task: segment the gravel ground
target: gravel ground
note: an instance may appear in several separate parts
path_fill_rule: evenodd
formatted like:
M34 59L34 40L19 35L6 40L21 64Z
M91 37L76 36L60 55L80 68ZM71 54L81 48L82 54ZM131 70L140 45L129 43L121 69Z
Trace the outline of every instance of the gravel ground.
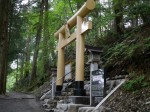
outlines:
M45 112L43 111L45 110L40 107L40 103L37 101L36 100L34 96L33 95L29 95L20 93L10 93L6 96L0 96L0 112Z

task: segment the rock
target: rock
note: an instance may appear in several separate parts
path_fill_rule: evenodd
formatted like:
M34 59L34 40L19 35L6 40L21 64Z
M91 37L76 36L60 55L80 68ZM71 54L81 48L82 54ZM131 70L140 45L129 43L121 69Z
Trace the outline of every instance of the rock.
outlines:
M44 93L48 90L50 89L50 82L48 81L46 82L41 86L37 89L33 91L33 94L37 95L35 96L39 98L44 94L42 93Z
M68 108L69 108L68 111L69 112L78 112L78 109L81 107L88 107L88 105L78 104L70 104Z
M48 103L49 99L44 99L44 102L47 103Z
M79 112L92 112L95 107L80 107L78 111Z
M62 100L58 101L58 103L65 103L63 102L65 101Z
M150 101L145 103L146 105L150 104Z
M68 104L57 104L57 109L65 111L69 110L68 109Z
M43 107L46 108L50 108L50 105L48 104L43 104Z
M101 106L101 107L95 110L94 112L112 112L111 109L112 108L108 108L104 106Z
M46 112L54 112L54 110L52 109L45 109Z

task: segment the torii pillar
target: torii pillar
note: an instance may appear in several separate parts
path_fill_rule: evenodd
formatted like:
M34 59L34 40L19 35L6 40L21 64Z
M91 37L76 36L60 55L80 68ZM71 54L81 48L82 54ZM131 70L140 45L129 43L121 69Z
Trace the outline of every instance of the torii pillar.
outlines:
M62 26L54 35L55 37L59 39L58 46L58 57L57 68L56 91L56 95L61 95L61 91L63 83L63 78L65 74L64 54L64 48L72 42L76 40L76 68L75 85L74 95L77 96L83 96L85 95L84 84L84 56L85 44L85 40L84 36L85 32L92 28L92 22L89 21L87 22L83 20L88 14L89 12L95 8L95 1L93 0L87 0L84 5L80 8L78 12L67 21L66 25ZM70 34L69 30L75 26L76 24L77 26L77 31L70 35Z
M75 81L76 81L75 83L76 87L75 85L74 95L80 96L85 95L86 91L85 93L84 86L84 57L85 43L85 39L84 35L81 34L82 28L81 30L82 26L83 20L80 16L77 16L77 30L76 45L76 72Z

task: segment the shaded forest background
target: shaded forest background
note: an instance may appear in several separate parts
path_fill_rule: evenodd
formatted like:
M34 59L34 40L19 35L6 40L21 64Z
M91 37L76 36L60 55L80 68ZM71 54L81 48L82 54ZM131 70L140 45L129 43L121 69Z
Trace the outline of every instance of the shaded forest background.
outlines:
M51 74L51 67L55 67L57 64L57 50L56 52L57 41L54 37L54 33L81 7L86 0L28 0L27 4L20 0L11 0L9 3L8 0L0 0L0 46L0 93L2 94L6 92L6 81L7 83L7 90L11 90L30 91L37 87L41 85L48 80ZM102 47L104 51L101 57L103 61L101 65L107 69L107 75L112 76L119 75L123 73L130 74L136 74L136 77L140 75L144 75L144 77L150 80L149 74L150 72L150 28L150 0L101 0L97 2L95 10L91 12L87 19L93 21L93 28L90 32L86 34L86 45L90 45L100 47ZM66 60L75 60L75 42L69 46L65 48L65 56Z

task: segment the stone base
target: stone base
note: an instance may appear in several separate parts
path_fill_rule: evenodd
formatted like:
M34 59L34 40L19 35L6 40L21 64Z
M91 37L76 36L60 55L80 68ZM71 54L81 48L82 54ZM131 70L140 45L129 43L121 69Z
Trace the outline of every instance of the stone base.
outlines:
M78 112L91 112L96 108L94 107L80 107L78 110Z
M76 81L75 84L74 96L86 96L86 90L84 88L84 81Z
M56 91L55 94L55 96L61 96L61 91Z
M78 112L79 108L83 107L87 107L89 105L76 104L71 104L68 109L68 112Z
M75 89L73 94L76 96L86 96L86 90L84 89Z
M90 97L88 96L69 96L68 99L69 99L73 102L71 103L78 104L90 105Z
M56 85L56 89L55 96L61 96L61 94L62 86L60 85Z

